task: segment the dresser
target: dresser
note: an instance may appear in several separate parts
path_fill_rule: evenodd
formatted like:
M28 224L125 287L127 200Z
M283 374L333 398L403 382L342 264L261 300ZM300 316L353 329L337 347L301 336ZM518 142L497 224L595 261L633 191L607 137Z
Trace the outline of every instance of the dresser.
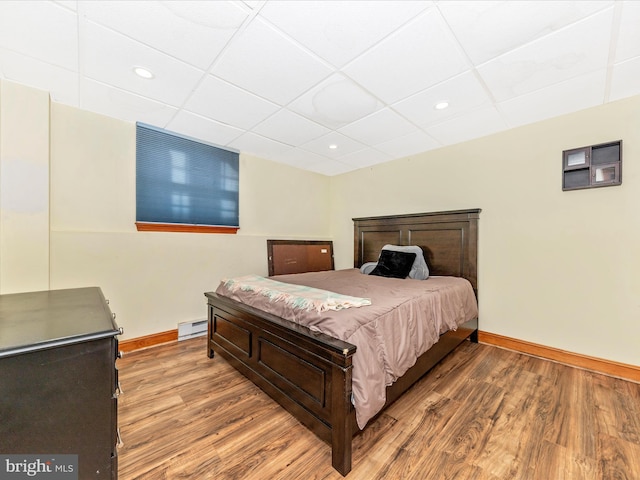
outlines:
M121 333L100 287L83 288L0 295L0 454L78 455L78 479L117 479L117 397L120 393L116 360L118 356L118 342L116 336Z

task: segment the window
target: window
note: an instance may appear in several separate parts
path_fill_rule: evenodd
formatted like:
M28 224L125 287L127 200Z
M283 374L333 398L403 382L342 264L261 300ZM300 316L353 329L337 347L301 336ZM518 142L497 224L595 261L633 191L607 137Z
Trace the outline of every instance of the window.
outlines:
M203 143L150 126L138 123L136 129L136 225L139 230L235 233L239 227L239 154Z

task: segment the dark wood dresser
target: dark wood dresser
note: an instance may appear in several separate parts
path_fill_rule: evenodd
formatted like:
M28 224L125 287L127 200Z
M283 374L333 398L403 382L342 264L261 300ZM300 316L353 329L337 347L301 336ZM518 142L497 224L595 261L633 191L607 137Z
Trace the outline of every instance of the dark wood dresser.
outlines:
M119 393L118 374L115 364L118 356L118 342L116 336L121 333L100 288L85 288L0 295L0 454L70 454L78 456L78 479L117 479L117 397Z

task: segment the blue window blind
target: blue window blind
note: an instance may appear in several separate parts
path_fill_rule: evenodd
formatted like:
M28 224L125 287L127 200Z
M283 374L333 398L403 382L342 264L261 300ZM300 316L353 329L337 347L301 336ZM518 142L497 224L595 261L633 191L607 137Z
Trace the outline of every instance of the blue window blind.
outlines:
M136 222L234 227L239 227L239 154L206 144L153 127L138 123L136 127Z

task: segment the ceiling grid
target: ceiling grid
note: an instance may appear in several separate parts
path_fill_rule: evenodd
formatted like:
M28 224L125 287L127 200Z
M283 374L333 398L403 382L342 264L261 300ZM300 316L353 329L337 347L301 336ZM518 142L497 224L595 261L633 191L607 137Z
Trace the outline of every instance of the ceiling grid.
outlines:
M227 148L327 175L335 175L640 94L640 2L629 0L523 1L463 1L451 0L239 1L44 1L0 1L0 78L49 91L53 101L133 122L140 121ZM145 67L154 78L145 79L134 74L134 67ZM435 109L435 104L447 102L449 108Z

